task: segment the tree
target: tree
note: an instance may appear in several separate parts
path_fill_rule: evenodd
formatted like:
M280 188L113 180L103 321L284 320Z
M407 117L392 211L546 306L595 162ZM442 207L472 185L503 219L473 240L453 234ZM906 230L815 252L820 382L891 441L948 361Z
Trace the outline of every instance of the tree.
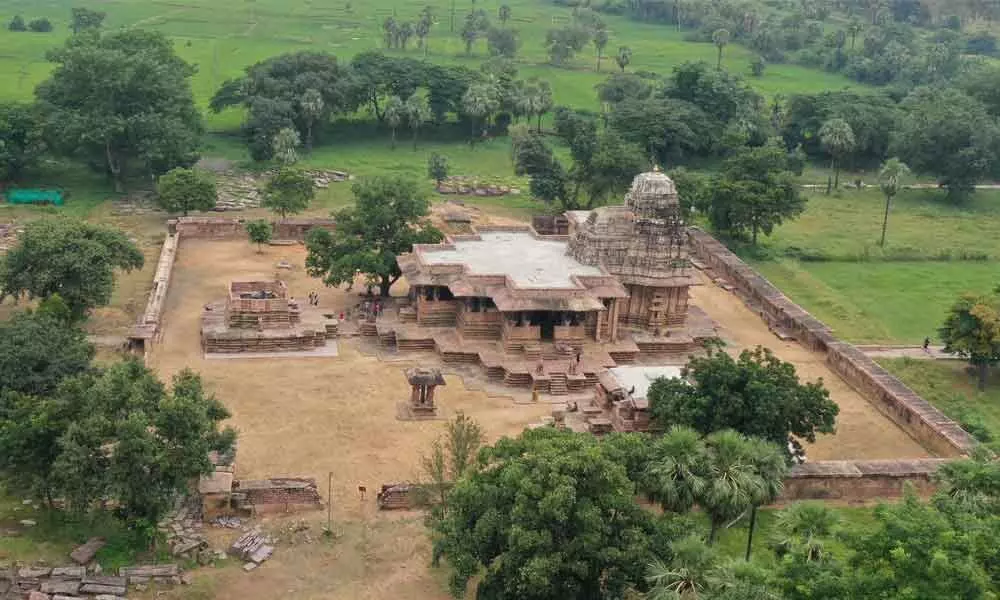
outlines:
M144 261L143 254L125 234L117 229L61 218L48 218L29 222L15 246L0 259L0 300L10 295L16 299L25 294L31 299L37 298L44 299L58 294L69 308L74 320L84 317L91 308L109 304L114 286L115 269L129 271L141 268Z
M141 531L152 531L179 491L186 490L191 479L212 471L208 452L230 453L236 435L232 429L219 430L219 424L230 415L220 401L205 393L200 377L186 369L174 376L172 390L168 391L150 370L137 361L130 360L115 364L97 376L83 376L64 383L56 393L59 400L77 409L76 417L58 438L59 453L52 464L53 478L71 508L84 511L96 500L105 498L118 501L123 518Z
M761 147L742 149L723 163L722 173L713 180L709 210L709 219L715 229L737 236L743 236L749 230L752 243L756 244L759 231L769 236L775 226L802 213L806 202L800 193L798 186L789 170L789 155L779 143L771 142Z
M503 26L506 26L507 21L511 18L511 9L509 5L503 3L498 9L498 18Z
M757 55L751 62L750 65L750 70L752 75L758 78L763 76L767 66L767 61L763 58L765 57Z
M649 565L646 578L651 587L646 599L653 600L698 599L715 587L720 573L717 556L713 549L697 537L688 536L671 544L673 559L669 565L659 560L655 560Z
M985 390L989 368L1000 361L1000 316L995 298L965 294L958 299L950 309L942 326L937 332L944 345L944 351L955 354L967 360L977 371L977 382L979 390Z
M317 90L313 88L308 88L302 95L300 99L300 112L304 120L306 129L305 140L305 144L307 151L312 149L314 126L324 117L325 102L321 93Z
M278 131L272 142L273 151L272 153L275 160L281 165L288 168L298 162L298 153L296 149L300 146L301 142L298 132L289 126Z
M482 429L476 421L459 412L447 424L444 436L434 441L429 455L422 458L421 464L425 475L430 481L431 491L436 492L434 502L441 504L446 502L448 489L473 467L478 451L485 441L485 436Z
M381 296L388 296L391 286L402 276L395 256L411 251L414 243L434 243L441 239L441 234L425 220L430 206L415 181L396 177L375 177L354 184L355 206L341 210L336 216L337 226L334 232L316 228L309 232L306 239L308 254L306 261L307 272L314 277L322 277L326 285L352 284L359 271L378 283Z
M493 27L487 33L487 37L488 49L491 56L500 56L513 59L515 57L520 43L516 30L505 28L497 28Z
M374 68L352 70L338 62L336 58L328 53L303 51L272 57L248 67L242 77L225 81L216 92L210 103L210 109L216 113L230 107L241 106L247 110L242 130L254 160L262 161L272 159L274 137L282 128L294 128L308 148L333 115L353 113L365 102L371 100L367 93L376 86L372 77L382 77L385 73L377 66L385 57L377 52L360 53L353 58L351 63ZM322 103L317 102L315 92L319 93Z
M415 32L414 25L410 22L407 21L402 23L397 30L398 41L397 46L403 50L406 50L409 41L413 36Z
M863 26L860 21L855 18L849 22L847 29L851 41L850 45L850 49L853 51L855 48L855 44L857 35L863 30Z
M663 436L655 440L649 465L645 472L640 486L651 499L659 503L664 510L676 513L684 513L691 510L707 484L707 449L701 435L693 429L682 426L672 426Z
M884 247L885 245L888 219L892 200L898 193L902 187L904 178L909 174L909 169L906 164L894 157L885 162L879 172L879 179L880 187L885 197L885 207L880 241L879 246Z
M897 156L918 173L931 173L937 175L939 184L947 188L949 199L958 202L974 191L974 185L992 172L996 162L996 140L1000 138L1000 131L995 121L987 112L983 104L955 89L943 88L917 88L903 102L901 107L908 112L894 133L889 155Z
M71 27L74 35L88 29L99 29L102 25L107 13L82 7L78 7L71 10Z
M272 228L271 224L264 220L256 220L247 222L245 228L247 232L249 241L258 245L258 254L263 253L263 245L269 243L272 237Z
M26 23L21 15L15 15L10 22L8 26L8 30L15 32L22 32L27 30Z
M654 516L633 502L634 485L628 480L624 466L612 460L595 437L550 428L528 430L515 439L505 438L481 451L476 467L456 483L448 498L447 509L432 524L434 532L434 559L445 557L454 571L449 585L453 595L462 595L470 578L481 573L477 588L478 598L522 598L526 600L551 600L571 598L619 599L628 587L644 588L644 566L657 557L667 556L669 537Z
M698 504L705 512L710 519L709 546L714 543L720 527L738 518L754 505L755 499L760 497L763 493L764 482L754 467L751 458L753 451L750 440L745 436L733 430L719 430L707 436L706 441L708 452L707 482L698 498Z
M604 50L608 43L609 39L606 27L603 26L596 29L593 35L592 42L595 48L597 57L597 71L600 72L601 68L601 62Z
M839 518L832 510L820 502L796 502L779 512L772 536L772 544L779 556L794 554L809 562L822 560L825 556L825 546L837 529Z
M435 181L436 189L440 190L442 181L448 177L449 169L448 161L446 157L434 151L428 159L428 176Z
M758 507L773 503L778 497L783 489L783 482L788 470L787 451L780 446L768 441L757 438L748 438L749 445L747 458L760 481L760 485L753 488L750 497L750 518L745 556L745 561L750 561L754 534L756 527Z
M396 43L399 35L399 25L394 16L389 16L384 19L382 26L383 34L383 39L385 47L390 49L396 47Z
M632 55L632 50L627 46L619 46L615 59L616 63L619 67L621 72L624 73L627 66L631 63Z
M386 103L384 116L391 133L391 148L395 150L396 144L396 133L399 126L402 125L406 118L406 108L402 99L397 96L391 96Z
M33 32L51 32L53 28L51 21L46 18L38 18L28 22L28 29Z
M417 94L414 94L408 98L404 105L406 121L412 132L412 141L413 149L416 150L419 131L431 118L431 110L425 97Z
M591 32L582 26L572 25L559 29L551 29L547 32L545 42L552 65L560 66L572 60L576 53L580 52L590 40Z
M190 210L207 211L215 207L217 198L217 192L215 179L210 173L197 169L175 168L160 177L157 183L157 202L159 206L169 213L182 212L185 217Z
M418 46L424 50L424 55L427 56L429 47L428 46L427 39L434 22L433 10L431 6L426 6L420 11L420 16L415 26L414 32L418 39Z
M55 302L66 306L57 296L52 296L35 311L17 312L9 319L0 323L0 396L9 391L32 396L44 396L52 393L63 379L85 372L89 367L94 355L94 348L87 340L85 332L75 325L45 310L47 303Z
M139 163L144 175L158 175L178 166L191 166L196 162L203 128L200 112L194 102L189 79L196 70L177 56L170 40L160 33L134 29L126 29L112 33L72 36L62 48L51 51L47 58L57 65L48 80L39 85L36 91L49 145L57 153L85 158L93 164L100 164L112 179L118 191L122 190L124 178L129 174L129 163Z
M472 48L475 43L483 34L489 30L489 20L484 10L481 9L472 11L467 14L460 33L461 38L465 44L465 48L466 54L471 54Z
M463 96L462 101L462 108L464 113L469 116L472 124L470 143L474 143L477 137L485 133L492 115L498 110L500 105L496 87L489 83L484 82L470 85Z
M303 171L292 168L284 167L278 170L265 186L263 192L263 206L279 214L282 220L289 214L296 214L305 210L315 195L315 182Z
M25 171L37 164L45 149L42 133L42 124L34 107L19 103L0 103L0 181L16 181L24 175Z
M839 408L831 399L821 380L801 384L792 363L780 361L769 349L758 347L752 350L744 350L736 361L723 351L713 351L707 356L692 359L682 372L683 379L659 379L652 384L648 393L652 420L660 426L687 425L704 434L732 428L745 435L763 439L785 448L791 435L810 442L815 441L817 433L832 433Z
M832 188L839 188L839 174L843 158L854 149L856 143L853 131L849 124L844 119L836 118L825 122L819 132L821 143L824 149L831 158L831 167L834 171L832 183ZM831 182L828 176L827 194L831 193Z
M714 31L711 36L713 44L717 47L717 69L721 69L721 63L724 47L729 43L731 36L730 31L721 28Z

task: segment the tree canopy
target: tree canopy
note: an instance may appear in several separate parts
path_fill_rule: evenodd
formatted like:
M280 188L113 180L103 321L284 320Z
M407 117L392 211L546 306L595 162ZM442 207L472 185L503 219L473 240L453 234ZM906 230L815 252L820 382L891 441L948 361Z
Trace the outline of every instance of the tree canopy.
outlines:
M327 285L353 284L356 272L364 273L372 284L378 284L382 296L388 296L391 286L402 276L395 256L411 251L414 243L436 243L443 236L425 220L429 207L427 199L413 180L397 177L375 177L357 182L352 187L356 205L339 211L336 215L336 229L332 232L322 229L313 229L307 234L306 243L308 254L306 261L307 272L312 276L321 277Z
M312 178L302 171L291 167L282 167L269 179L265 185L263 192L264 199L261 205L279 214L283 220L289 214L296 214L304 211L315 196L315 184Z
M1000 314L997 298L967 294L960 297L950 309L944 322L938 332L946 352L954 353L968 361L977 370L979 390L985 389L989 368L1000 361Z
M208 211L215 207L217 198L216 181L210 173L196 169L176 168L163 175L157 182L157 202L165 210L172 213L181 212L186 217L189 211Z
M0 181L15 181L21 178L26 170L36 165L45 149L40 118L35 107L20 103L0 103Z
M649 391L651 417L659 426L687 425L704 434L729 429L786 447L790 435L813 442L817 433L832 433L839 408L831 399L822 381L801 383L792 364L780 360L768 349L758 347L752 350L744 350L735 360L723 351L715 351L704 357L694 357L682 371L683 379L659 379L652 384Z
M456 596L463 594L470 577L482 572L477 591L477 598L586 599L620 598L628 587L644 588L644 568L655 556L668 557L670 535L663 531L659 519L634 502L635 488L622 465L611 459L594 437L548 428L525 431L516 439L505 438L482 451L472 472L458 482L450 493L446 511L431 524L435 532L435 557L445 557L453 570L450 588Z
M92 30L72 36L63 47L49 52L48 59L56 65L49 79L38 86L36 93L49 146L54 152L79 157L103 167L119 190L134 166L143 175L159 175L179 166L189 166L196 163L203 126L200 113L194 102L190 82L195 69L177 56L172 43L164 34L138 29L124 29L106 34Z
M109 303L114 286L115 271L119 269L127 271L141 268L144 262L143 254L124 233L116 229L63 218L47 218L29 222L17 244L0 259L0 299L9 296L17 298L24 294L31 298L45 298L58 294L67 305L75 318L82 318L90 309Z
M45 395L51 393L63 379L82 373L89 369L95 348L87 341L85 332L48 310L47 303L64 306L60 298L54 296L34 311L17 312L8 320L0 322L0 396L7 391L30 395Z

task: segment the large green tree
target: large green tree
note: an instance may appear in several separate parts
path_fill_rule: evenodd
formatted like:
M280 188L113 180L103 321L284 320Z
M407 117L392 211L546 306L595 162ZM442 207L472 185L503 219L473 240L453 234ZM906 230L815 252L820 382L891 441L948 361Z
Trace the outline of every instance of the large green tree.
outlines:
M938 333L946 352L953 353L965 359L976 369L979 390L985 389L990 367L1000 362L1000 314L996 298L966 294L958 299L950 309Z
M834 172L832 182L832 188L837 189L839 185L839 176L844 158L855 148L856 144L855 136L852 128L844 119L834 118L824 123L820 129L819 134L822 146L831 158L831 167ZM831 192L831 183L828 176L827 193Z
M429 207L427 199L414 180L397 177L375 177L355 183L352 188L356 205L336 213L337 226L333 232L322 229L313 229L307 234L306 243L308 251L306 266L310 276L321 277L327 285L351 284L359 271L379 286L381 295L388 296L391 286L402 276L395 256L412 250L413 244L438 242L442 234L426 221Z
M90 29L100 29L106 16L106 13L82 7L76 7L71 9L71 27L74 34Z
M64 46L50 52L47 58L56 65L49 79L38 86L36 93L48 144L54 152L79 157L105 170L120 191L126 177L133 171L147 176L161 174L175 167L193 165L197 160L203 126L200 112L194 102L190 80L196 69L178 57L170 40L163 33L134 29L125 29L111 33L103 33L93 30L71 37Z
M40 118L35 107L20 103L1 103L0 108L0 181L15 181L21 178L26 170L36 165L45 149Z
M301 170L289 167L281 167L266 183L263 191L264 199L262 205L280 215L281 219L285 219L288 214L296 214L304 211L315 196L315 181Z
M654 557L666 558L671 535L661 528L659 519L634 502L635 485L628 480L625 467L609 457L595 437L549 428L525 431L516 439L505 438L481 452L475 469L459 481L450 494L446 511L433 523L435 558L445 557L453 570L451 592L460 598L472 576L481 575L475 597L482 599L522 598L528 600L603 599L620 598L629 587L644 588L644 568Z
M1000 139L1000 128L981 102L953 88L920 88L911 93L900 105L907 111L893 139L891 152L917 172L936 175L940 184L948 189L949 198L960 201L974 190L974 186L996 169L997 144Z
M163 175L157 182L157 202L165 210L172 213L181 212L186 217L191 210L202 211L208 211L215 207L217 196L216 181L212 174L198 169L176 168Z
M61 218L38 219L28 223L16 246L0 259L0 299L9 296L17 298L25 294L30 298L45 298L57 294L64 300L75 318L82 318L90 309L110 303L116 269L129 271L143 267L144 255L125 234L117 229Z
M723 351L715 351L706 356L692 359L682 372L684 379L659 379L652 384L649 393L652 419L661 426L687 425L704 434L727 429L769 441L785 448L791 435L813 443L817 433L833 433L838 408L821 381L801 383L793 365L778 358L768 349L758 347L751 350L744 350L735 360Z
M17 312L9 319L0 323L0 394L11 391L31 395L45 395L51 393L62 380L87 370L94 355L94 347L86 340L86 334L78 327L46 309L50 303L62 305L61 299L54 297L41 305L37 310Z
M724 162L722 171L713 181L708 217L715 229L736 236L744 236L749 230L751 242L756 245L759 231L769 236L774 227L789 219L795 218L804 211L806 202L789 168L789 158L787 152L778 144L773 141L761 147L743 149Z

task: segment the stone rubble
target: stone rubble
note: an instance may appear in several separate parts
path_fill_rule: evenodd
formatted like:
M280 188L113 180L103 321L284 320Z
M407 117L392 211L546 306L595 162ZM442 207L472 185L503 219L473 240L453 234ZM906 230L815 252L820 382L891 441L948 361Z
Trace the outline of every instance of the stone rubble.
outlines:
M100 575L98 566L95 562L89 573L85 566L66 566L52 567L40 565L15 567L0 564L0 599L37 600L124 600L130 586L136 591L143 591L148 583L152 582L162 585L188 585L192 581L189 575L182 573L178 565L174 564L122 567L117 576Z

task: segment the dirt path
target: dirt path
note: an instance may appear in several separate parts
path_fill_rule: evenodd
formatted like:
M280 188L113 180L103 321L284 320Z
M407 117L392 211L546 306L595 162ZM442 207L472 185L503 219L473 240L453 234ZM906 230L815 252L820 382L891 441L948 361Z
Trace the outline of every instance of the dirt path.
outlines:
M946 353L943 346L929 346L926 350L921 346L894 346L890 347L882 346L864 346L862 345L857 347L863 351L866 355L874 359L883 358L910 358L920 360L953 360L957 358L954 354Z
M807 445L808 457L813 460L858 458L881 459L928 456L928 452L912 438L882 414L827 367L822 356L794 342L783 342L770 332L762 320L742 303L737 296L718 287L698 272L702 284L691 289L691 302L703 310L722 327L721 334L729 345L728 349L733 352L759 345L771 348L778 357L795 364L801 378L807 380L822 378L833 400L840 406L837 434L820 436L815 444Z

